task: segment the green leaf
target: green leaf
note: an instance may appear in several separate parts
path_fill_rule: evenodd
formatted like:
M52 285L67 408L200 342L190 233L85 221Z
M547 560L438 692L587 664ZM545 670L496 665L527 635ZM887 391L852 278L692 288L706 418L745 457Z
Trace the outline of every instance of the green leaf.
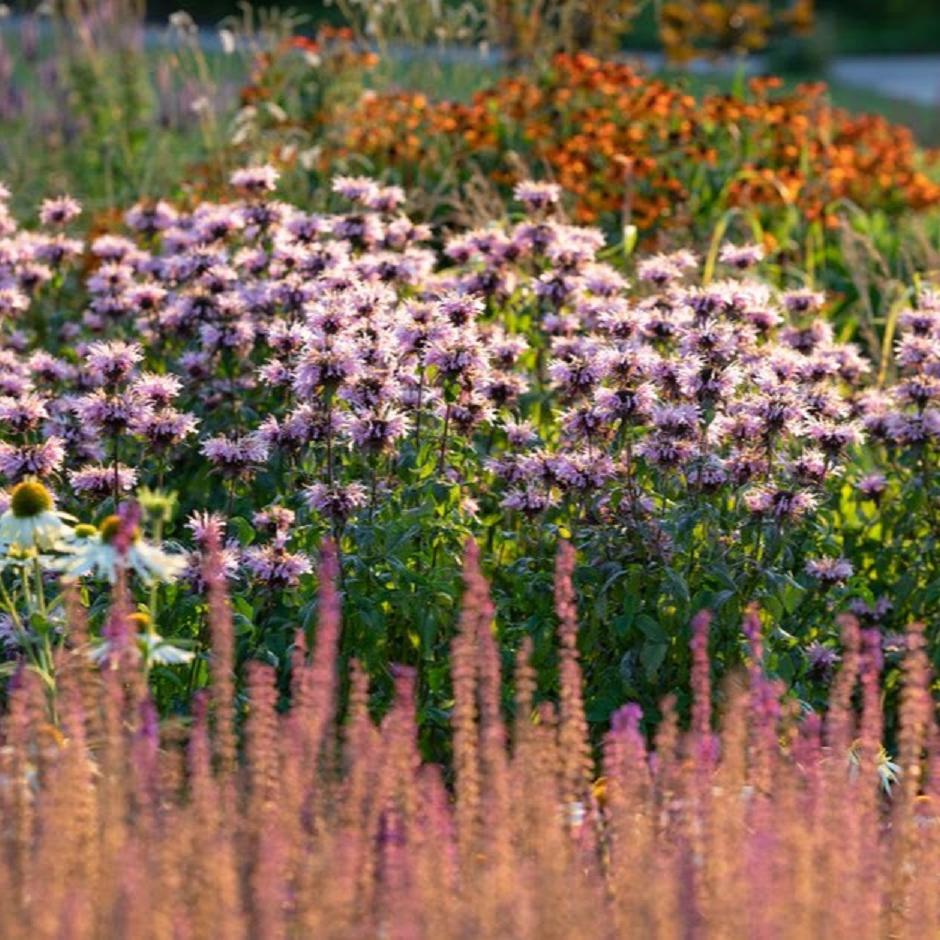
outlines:
M664 571L665 578L670 592L674 599L682 605L687 610L690 605L690 595L687 583L679 574L670 568L666 568Z
M653 679L658 671L664 660L668 649L668 644L662 643L646 642L641 651L640 658L646 670L648 679Z
M615 636L619 638L625 638L628 634L633 622L633 614L622 614L611 620L611 627Z
M668 642L668 637L660 623L647 614L641 614L636 619L636 625L650 642L664 644Z
M229 520L229 526L236 531L239 542L243 545L249 545L254 541L255 535L254 529L247 520L239 516L235 516Z
M801 604L806 594L806 589L791 579L789 583L784 588L781 595L784 608L788 614L792 614Z

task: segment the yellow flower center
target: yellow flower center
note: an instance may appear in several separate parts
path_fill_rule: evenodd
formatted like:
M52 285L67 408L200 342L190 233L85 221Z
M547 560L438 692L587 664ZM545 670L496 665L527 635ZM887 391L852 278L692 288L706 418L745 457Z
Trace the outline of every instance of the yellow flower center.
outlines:
M25 481L16 485L11 492L10 508L15 518L30 518L38 516L52 509L53 505L52 495L44 485L36 481Z
M122 523L120 518L117 514L113 514L106 517L99 525L98 529L103 543L111 544L117 536L121 529ZM130 542L136 542L140 535L139 531L136 527L131 534Z
M151 624L151 617L146 611L138 611L129 615L129 620L132 626L136 627L139 630L146 630Z

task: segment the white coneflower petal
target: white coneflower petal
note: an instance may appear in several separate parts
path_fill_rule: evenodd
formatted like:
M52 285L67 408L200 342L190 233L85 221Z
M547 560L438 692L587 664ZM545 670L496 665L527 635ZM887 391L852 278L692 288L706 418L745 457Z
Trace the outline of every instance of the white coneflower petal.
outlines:
M53 494L42 484L35 480L26 480L16 485L11 492L9 508L0 516L0 544L20 550L57 548L71 536L71 529L63 520L72 517L55 510Z
M121 553L114 544L120 522L117 516L108 516L93 534L77 539L64 548L69 554L58 563L59 570L68 578L91 576L106 578L112 583L116 582L118 569L130 568L147 584L160 581L169 582L175 580L185 569L187 562L186 555L169 553L158 547L145 542L136 532L126 552Z

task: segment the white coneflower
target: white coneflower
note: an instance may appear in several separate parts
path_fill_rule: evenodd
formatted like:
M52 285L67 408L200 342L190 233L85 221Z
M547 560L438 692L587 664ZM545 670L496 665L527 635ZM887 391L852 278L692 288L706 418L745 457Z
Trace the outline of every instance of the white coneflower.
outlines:
M122 523L117 514L106 517L97 529L90 526L80 526L76 528L76 539L64 548L69 554L59 562L59 566L67 578L77 578L88 575L105 577L114 584L119 568L129 568L136 572L145 583L175 580L186 566L186 556L179 554L171 554L154 545L146 543L136 528L132 533L126 551L121 551L115 543L120 532Z
M196 654L192 651L182 648L168 641L156 632L138 633L137 642L145 662L151 665L177 665L190 663Z
M137 611L128 618L133 628L142 628L135 636L136 645L143 663L148 667L156 665L182 665L190 663L195 656L194 652L171 643L155 631L150 616L145 612ZM95 662L102 663L108 661L113 648L111 641L103 640L90 651L90 658Z
M0 545L25 550L34 548L45 549L60 547L62 542L70 537L72 530L63 520L72 518L56 510L52 493L41 483L35 480L25 480L14 487L10 494L9 508L0 516Z

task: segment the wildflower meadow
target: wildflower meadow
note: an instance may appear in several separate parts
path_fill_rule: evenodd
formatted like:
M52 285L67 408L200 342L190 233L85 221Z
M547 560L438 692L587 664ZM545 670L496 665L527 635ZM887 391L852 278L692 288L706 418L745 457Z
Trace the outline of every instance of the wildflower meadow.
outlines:
M940 930L940 731L940 171L938 152L890 116L847 110L824 85L737 72L728 90L626 62L618 42L644 22L642 4L451 4L340 2L312 24L290 12L243 9L211 30L179 11L159 28L130 0L7 11L0 21L0 857L0 935L12 938L926 938ZM811 4L663 4L654 23L668 63L718 62L813 32Z

